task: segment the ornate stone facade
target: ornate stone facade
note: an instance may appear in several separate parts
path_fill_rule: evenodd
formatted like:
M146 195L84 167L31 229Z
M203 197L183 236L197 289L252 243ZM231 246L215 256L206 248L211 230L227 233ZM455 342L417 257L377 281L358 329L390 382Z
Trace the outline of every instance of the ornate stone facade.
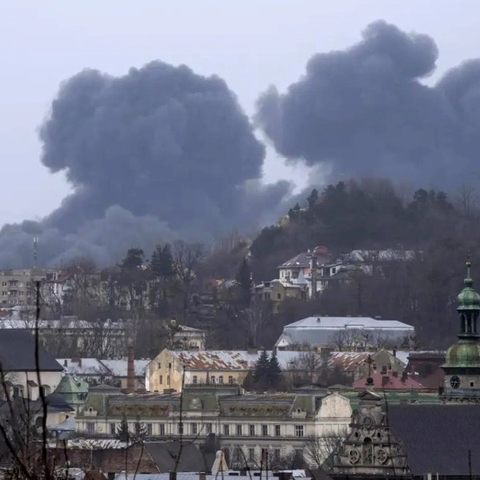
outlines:
M359 394L361 405L359 412L352 416L351 431L342 446L337 450L334 461L334 470L335 474L348 476L353 475L359 476L382 475L395 477L408 475L408 469L402 444L394 438L389 430L384 402L382 397L373 392L367 390Z

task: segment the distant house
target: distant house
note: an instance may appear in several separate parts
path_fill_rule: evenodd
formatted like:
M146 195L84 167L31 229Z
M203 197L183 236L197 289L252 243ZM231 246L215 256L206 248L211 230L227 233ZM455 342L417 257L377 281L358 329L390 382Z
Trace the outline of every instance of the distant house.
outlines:
M349 376L352 382L368 376L370 374L375 374L380 373L385 375L396 374L402 374L406 367L406 363L399 358L396 351L391 352L383 348L375 352L331 352L327 365L331 368L335 368Z
M185 349L193 349L204 350L206 343L206 331L182 325L178 325L178 331L174 335L173 339L175 345L179 345L180 348Z
M413 326L394 320L384 320L367 317L325 317L316 316L303 319L285 326L281 335L274 346L280 350L287 350L305 345L319 349L364 350L384 344L391 344L399 347L416 334Z

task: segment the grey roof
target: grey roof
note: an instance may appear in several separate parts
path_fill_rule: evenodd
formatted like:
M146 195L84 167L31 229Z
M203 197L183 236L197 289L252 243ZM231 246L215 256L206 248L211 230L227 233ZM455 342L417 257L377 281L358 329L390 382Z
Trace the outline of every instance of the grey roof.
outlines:
M0 329L0 363L3 369L10 371L20 371L24 372L37 370L37 364L35 356L36 345L34 336L27 331L4 329ZM53 356L48 353L44 348L38 345L38 366L41 371L62 371L63 369Z
M394 320L379 320L369 317L309 317L285 326L283 332L276 345L278 346L282 339L288 344L300 344L307 343L311 345L327 345L331 343L336 333L343 331L359 331L380 332L392 339L399 339L414 334L414 328L407 324Z
M306 268L310 267L310 260L308 252L303 252L288 260L276 268ZM317 264L322 265L330 262L331 259L328 253L324 254L317 255Z
M392 434L396 440L401 440L407 455L407 463L413 475L418 476L430 473L442 476L469 476L468 452L471 451L471 463L472 475L480 476L480 407L476 405L438 405L414 404L412 405L390 405L388 411L388 421Z
M183 445L181 449L178 441L171 442L148 442L144 446L161 472L167 472L172 471L176 468L177 472L196 472L205 471L209 469L205 462L203 455L196 445L189 443ZM178 465L176 465L179 453Z

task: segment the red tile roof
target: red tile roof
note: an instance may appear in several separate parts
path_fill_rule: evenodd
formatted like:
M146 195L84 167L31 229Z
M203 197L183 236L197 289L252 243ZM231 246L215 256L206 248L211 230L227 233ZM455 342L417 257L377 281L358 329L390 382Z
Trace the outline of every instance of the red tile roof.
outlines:
M399 376L391 375L385 375L380 373L372 374L373 382L373 388L379 390L415 390L419 391L428 390L424 386L414 379L408 376L397 375ZM365 377L358 380L353 383L353 388L357 390L364 390L366 387L366 377Z

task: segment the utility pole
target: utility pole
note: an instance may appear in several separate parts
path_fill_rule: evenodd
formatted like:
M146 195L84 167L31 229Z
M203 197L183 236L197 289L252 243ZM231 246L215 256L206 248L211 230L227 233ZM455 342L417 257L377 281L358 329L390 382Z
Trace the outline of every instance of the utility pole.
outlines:
M38 236L34 236L33 239L33 268L36 268L37 255L38 241Z

